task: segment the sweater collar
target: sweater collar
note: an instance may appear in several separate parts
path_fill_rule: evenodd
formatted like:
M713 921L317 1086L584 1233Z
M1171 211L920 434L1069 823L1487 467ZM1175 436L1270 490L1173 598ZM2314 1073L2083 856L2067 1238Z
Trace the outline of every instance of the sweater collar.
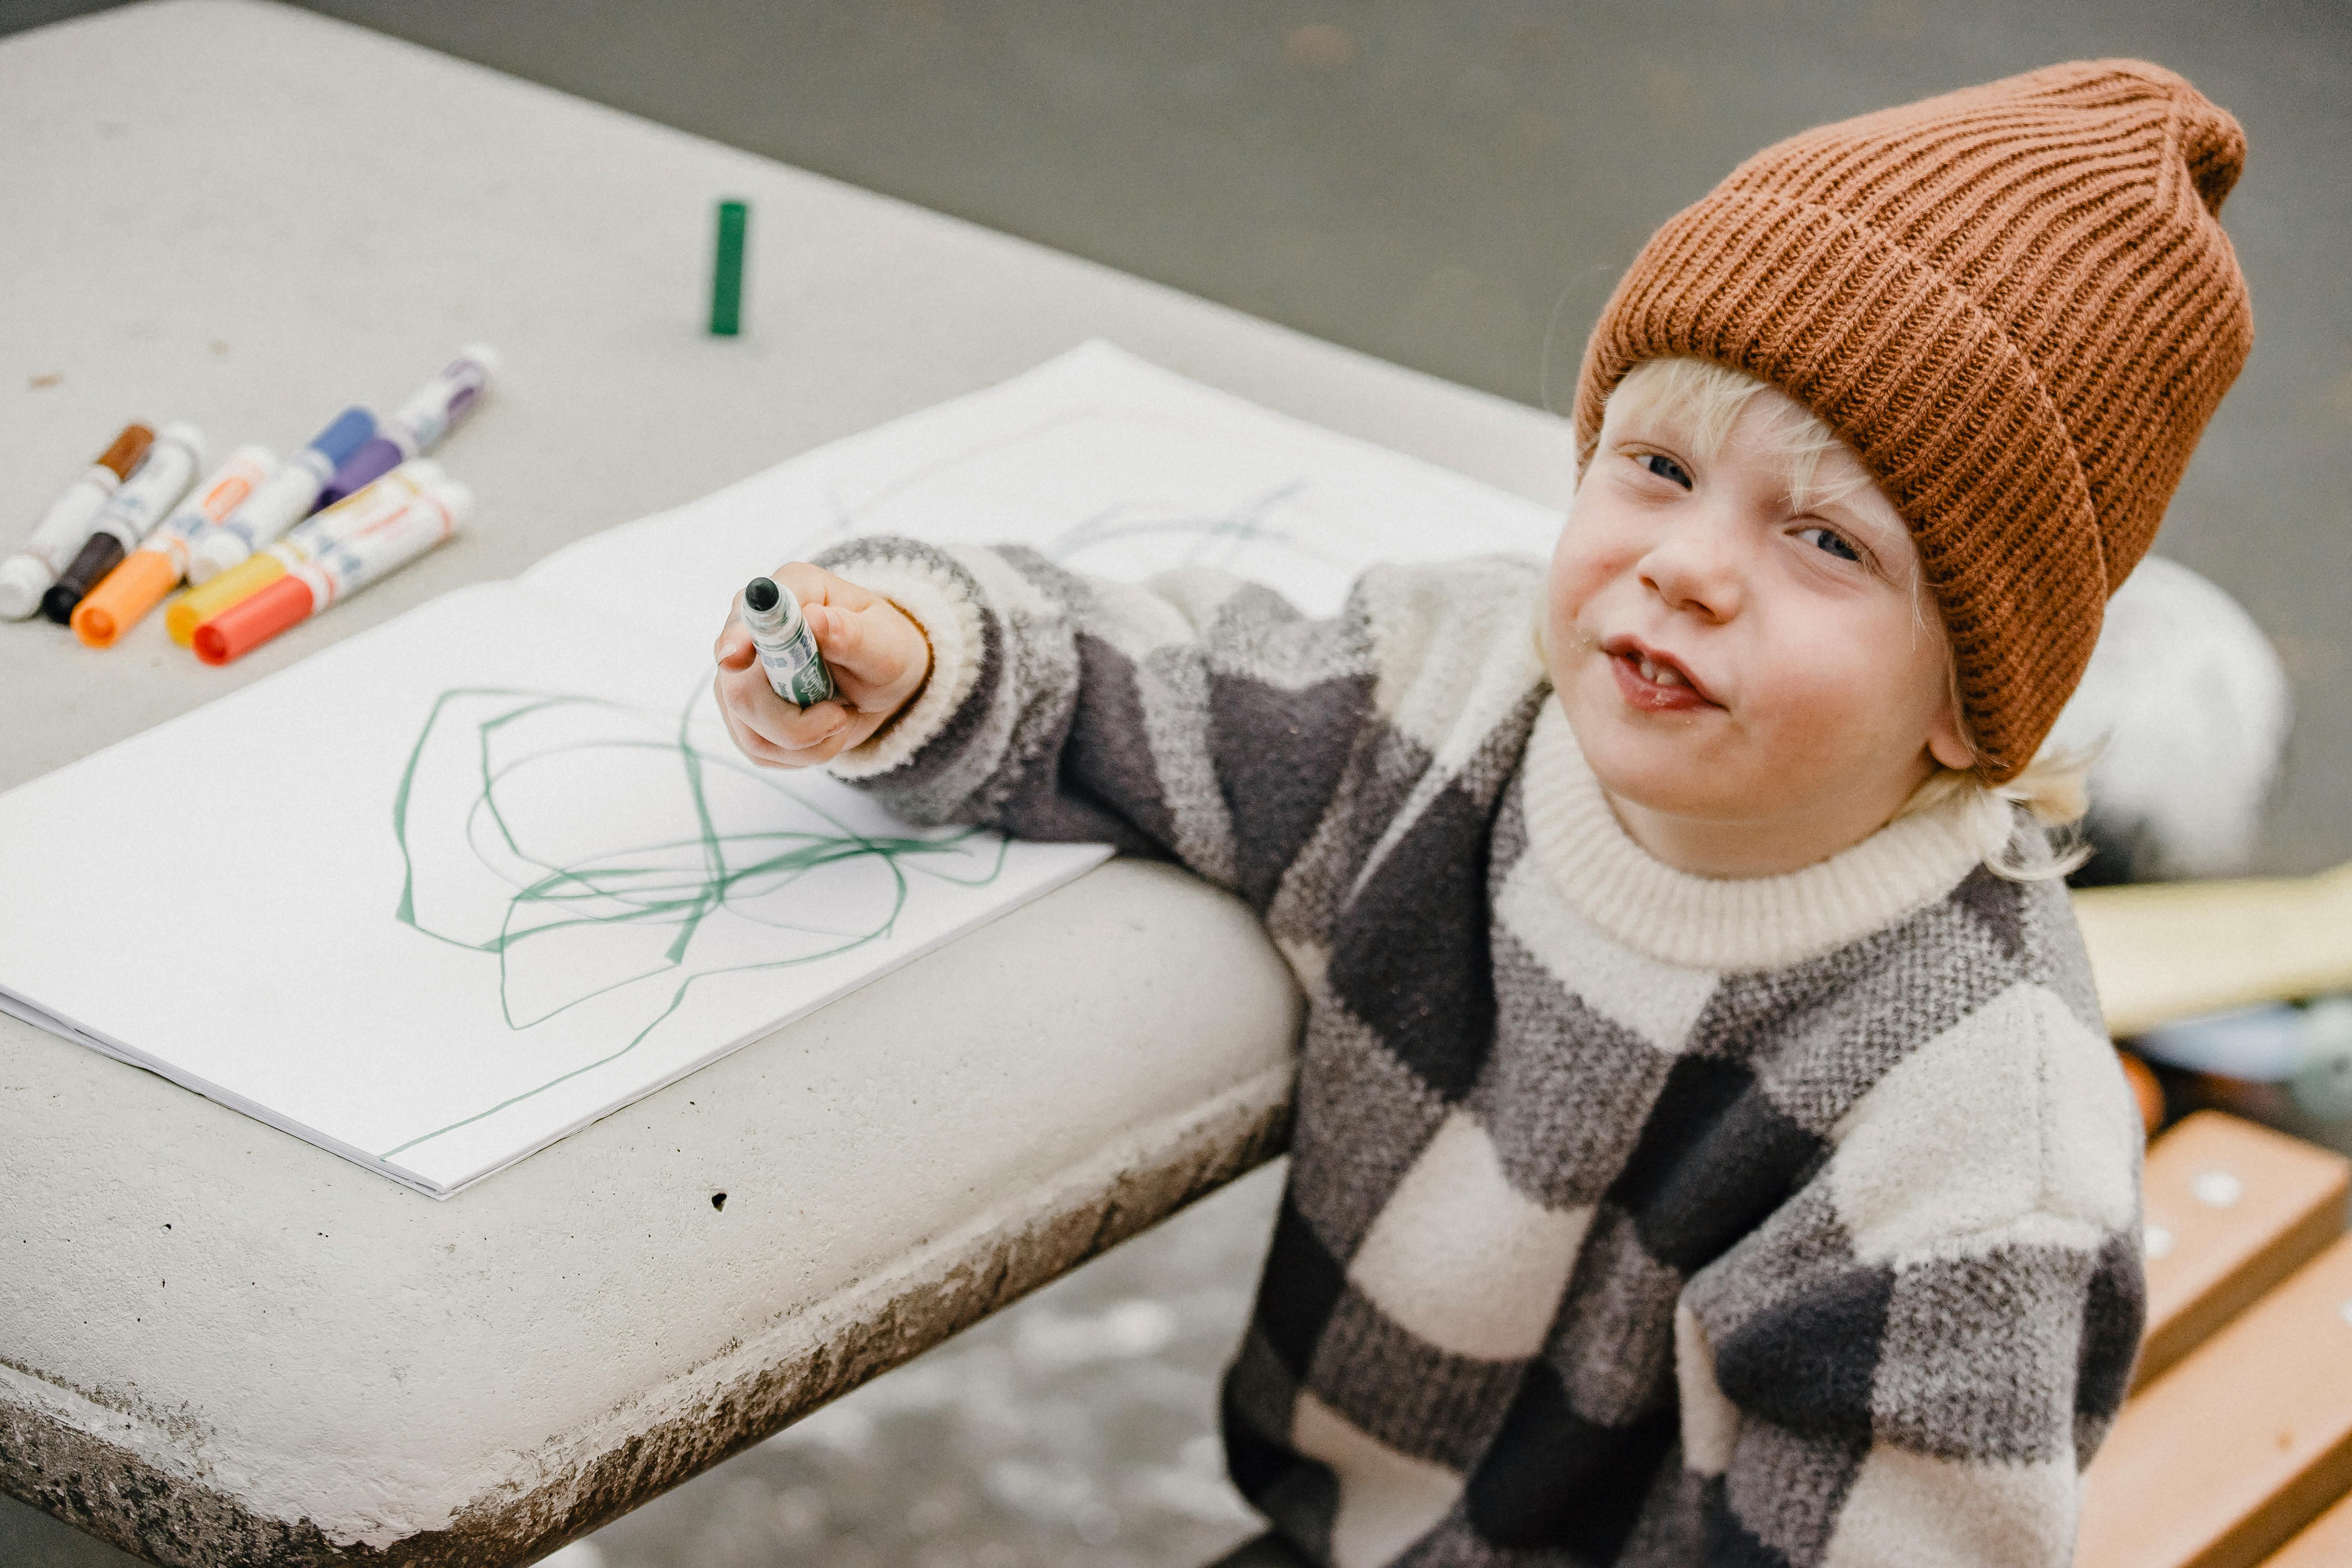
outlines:
M1985 837L1965 809L1934 810L1898 819L1846 850L1797 871L1762 878L1721 880L1684 873L1655 859L1625 833L1583 756L1556 696L1547 696L1528 742L1521 780L1530 848L1559 897L1607 935L1641 953L1670 964L1718 971L1780 967L1825 953L1893 923L1947 893L1983 858Z

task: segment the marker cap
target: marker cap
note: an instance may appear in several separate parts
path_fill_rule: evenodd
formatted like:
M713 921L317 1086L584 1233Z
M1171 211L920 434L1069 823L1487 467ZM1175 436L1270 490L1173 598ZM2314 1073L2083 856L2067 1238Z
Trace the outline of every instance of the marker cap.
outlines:
M328 459L330 469L340 466L375 434L376 426L373 415L364 407L355 405L346 409L308 445Z
M173 443L184 447L191 455L192 480L194 470L203 468L207 453L205 439L199 426L185 421L175 421L165 425L155 438L156 444Z
M198 658L209 665L224 665L310 617L315 603L310 587L298 576L287 575L207 620L196 628L192 643Z
M339 466L331 480L320 493L318 503L320 510L335 504L400 465L414 453L404 450L400 437L379 435L369 439Z
M47 564L30 555L21 554L0 560L0 619L23 619L33 614L56 578Z
M416 459L412 463L420 489L441 504L448 514L453 531L469 518L475 504L475 493L467 484L446 475L438 466L425 459Z
M172 640L183 647L193 647L194 635L203 624L286 574L286 564L271 551L260 552L184 595L165 610L165 627Z
M69 625L73 612L90 589L125 557L124 544L113 532L102 531L91 536L53 585L43 595L41 609L47 618L60 625Z
M121 478L127 478L142 459L155 438L155 431L147 424L135 422L125 426L108 448L96 460L96 466L106 468Z
M83 643L93 647L108 647L158 604L178 581L179 572L172 559L160 551L142 550L134 552L103 579L75 608L69 625Z
M193 546L188 572L189 582L195 584L208 583L214 576L241 563L252 553L250 547L243 538L231 531L215 530L208 532Z

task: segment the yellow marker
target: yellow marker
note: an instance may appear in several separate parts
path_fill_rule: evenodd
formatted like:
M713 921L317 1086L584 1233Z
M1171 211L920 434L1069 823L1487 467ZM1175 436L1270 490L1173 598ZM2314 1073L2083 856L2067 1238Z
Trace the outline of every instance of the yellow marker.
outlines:
M364 533L400 515L427 487L446 478L437 463L420 458L409 461L302 522L280 539L185 594L166 610L165 628L174 642L193 648L198 627L215 616L269 586L293 568L310 562L329 547Z
M212 616L264 587L285 574L288 563L280 557L287 545L282 540L184 595L166 608L165 627L173 641L183 647L192 647L195 629Z

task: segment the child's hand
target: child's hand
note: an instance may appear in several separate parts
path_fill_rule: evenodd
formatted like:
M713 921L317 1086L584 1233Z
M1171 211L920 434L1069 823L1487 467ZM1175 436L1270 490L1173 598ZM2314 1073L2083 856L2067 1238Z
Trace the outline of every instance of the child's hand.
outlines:
M740 595L714 647L718 669L713 687L719 712L738 747L751 760L763 765L797 768L822 764L874 735L920 689L929 672L929 647L922 630L891 602L816 566L794 562L769 574L794 595L841 697L800 709L775 695L759 661L750 631L742 622Z

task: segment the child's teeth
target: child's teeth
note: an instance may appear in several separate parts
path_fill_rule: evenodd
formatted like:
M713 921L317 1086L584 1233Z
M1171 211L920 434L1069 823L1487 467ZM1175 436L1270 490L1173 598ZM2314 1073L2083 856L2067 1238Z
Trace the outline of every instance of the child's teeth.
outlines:
M1681 684L1683 679L1677 671L1669 667L1657 667L1653 678L1658 684L1670 686Z

